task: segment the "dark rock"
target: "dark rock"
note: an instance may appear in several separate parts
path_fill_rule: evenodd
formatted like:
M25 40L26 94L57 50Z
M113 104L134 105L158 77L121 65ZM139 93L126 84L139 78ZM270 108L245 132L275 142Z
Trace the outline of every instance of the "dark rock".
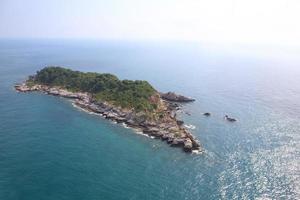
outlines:
M193 144L191 140L191 138L190 140L189 138L185 140L184 143L184 151L189 152L191 152L193 148Z
M206 116L210 116L212 114L208 112L207 112L202 115Z
M180 95L176 94L173 92L168 92L166 93L160 93L161 98L168 101L179 102L190 102L195 101L195 99L188 97L187 97Z
M232 118L227 115L225 115L225 119L230 122L235 122L238 121L234 118Z
M169 144L173 142L174 138L174 134L170 133L167 134L163 136L162 137L163 140L167 140L167 144L168 142Z
M173 142L174 138L169 137L167 140L167 143L170 144Z
M192 145L194 149L199 149L200 145L199 146L199 141L194 139L192 140L190 141L192 141Z
M177 103L172 102L168 102L168 109L171 110L179 110L180 109L180 105Z
M180 120L175 121L177 122L177 125L182 126L184 123L184 121Z
M185 141L185 139L183 138L177 138L173 139L173 140L171 144L171 146L178 147L179 146L183 146Z
M161 139L163 140L167 140L169 138L167 134L163 134L165 135L162 135Z

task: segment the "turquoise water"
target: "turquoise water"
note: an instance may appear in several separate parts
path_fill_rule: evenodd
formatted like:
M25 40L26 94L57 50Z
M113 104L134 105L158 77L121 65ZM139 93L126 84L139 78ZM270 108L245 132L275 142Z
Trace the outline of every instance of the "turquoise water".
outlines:
M117 199L188 199L300 199L300 78L300 67L299 51L278 52L257 50L249 47L219 47L205 44L177 43L101 41L26 41L0 40L0 199L7 200L50 200ZM196 128L191 130L200 140L205 150L203 155L191 155L183 153L180 149L168 147L165 143L136 134L131 130L105 120L100 117L83 112L75 108L68 100L36 93L26 94L16 93L13 89L14 83L24 80L26 76L47 65L59 65L85 71L111 72L123 79L146 79L160 91L174 91L196 98L196 102L185 105L184 110L191 113L190 116L183 113L180 117ZM238 118L238 123L228 123L222 119L225 114ZM211 112L212 116L208 118L203 116L202 112Z

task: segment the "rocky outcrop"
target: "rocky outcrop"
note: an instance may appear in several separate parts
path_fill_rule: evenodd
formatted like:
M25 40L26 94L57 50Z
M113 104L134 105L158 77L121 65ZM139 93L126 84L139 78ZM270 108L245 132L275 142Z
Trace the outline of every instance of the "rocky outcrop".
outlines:
M17 91L22 92L26 92L33 91L33 88L32 88L28 86L24 83L22 84L17 84L14 86Z
M15 85L15 89L21 92L40 91L46 94L74 99L74 103L75 105L88 111L100 114L107 119L114 121L118 123L123 123L130 127L139 129L145 134L157 139L165 141L173 147L180 147L187 152L191 152L194 150L201 150L199 142L194 137L194 136L183 127L184 122L176 119L176 110L178 110L178 104L162 101L160 98L156 99L159 108L160 118L155 120L153 119L148 119L144 112L136 113L133 109L129 110L114 106L107 102L100 102L95 100L92 95L88 93L74 92L69 91L63 88L51 87L44 85L34 85L30 86L25 83L21 84ZM179 96L179 101L192 101L186 99L186 97Z
M188 138L188 140L187 138L184 142L184 147L183 147L185 151L189 152L190 151L193 149L193 144L192 140Z
M168 101L175 102L182 102L182 103L186 102L190 102L195 101L195 99L188 97L183 96L175 93L173 92L168 92L166 93L160 93L161 98Z
M234 118L229 117L228 115L224 115L226 116L224 117L227 121L231 122L235 122L238 121Z

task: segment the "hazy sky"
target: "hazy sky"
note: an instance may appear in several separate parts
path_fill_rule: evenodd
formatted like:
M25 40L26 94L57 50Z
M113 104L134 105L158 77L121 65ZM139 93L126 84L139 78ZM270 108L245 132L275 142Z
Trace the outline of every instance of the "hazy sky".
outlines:
M269 44L300 45L300 0L0 0L0 37L63 38L140 39L161 39L192 40L214 42Z

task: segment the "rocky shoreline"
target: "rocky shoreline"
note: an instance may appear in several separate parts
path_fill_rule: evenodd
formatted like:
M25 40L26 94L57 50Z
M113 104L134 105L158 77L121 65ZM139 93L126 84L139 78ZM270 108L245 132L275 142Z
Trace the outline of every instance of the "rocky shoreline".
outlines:
M162 119L154 121L150 121L141 113L136 113L134 110L124 109L112 105L107 102L100 102L95 100L91 94L79 92L72 92L62 88L56 87L50 87L46 85L31 85L24 83L15 85L15 89L20 92L27 92L38 91L46 94L73 99L75 105L85 110L102 115L107 119L120 123L126 124L129 127L141 130L145 134L154 138L163 140L173 147L181 147L186 152L201 152L200 144L196 138L185 128L183 126L184 122L176 119L176 112L179 108L177 103L168 102L166 98L160 97L159 101L163 107L163 111L165 115ZM176 102L185 101L183 102L193 101L192 99L184 97L183 96L172 93L172 95L168 95L175 99Z

